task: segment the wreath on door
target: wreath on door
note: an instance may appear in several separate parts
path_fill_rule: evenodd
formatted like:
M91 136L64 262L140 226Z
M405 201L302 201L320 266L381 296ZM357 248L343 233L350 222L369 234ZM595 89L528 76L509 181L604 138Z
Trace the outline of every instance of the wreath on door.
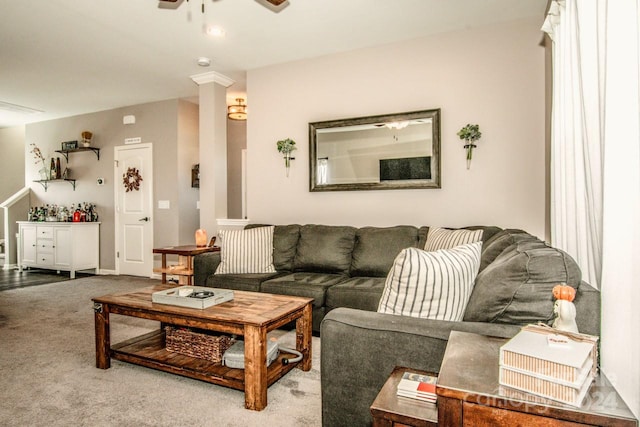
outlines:
M134 190L139 191L140 187L140 183L143 179L139 172L137 168L132 167L127 169L127 172L123 174L123 183L127 193Z

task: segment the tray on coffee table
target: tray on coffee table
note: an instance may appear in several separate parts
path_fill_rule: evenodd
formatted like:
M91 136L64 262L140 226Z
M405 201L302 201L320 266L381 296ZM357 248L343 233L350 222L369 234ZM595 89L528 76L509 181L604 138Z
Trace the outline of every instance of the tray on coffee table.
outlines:
M193 308L203 309L232 300L234 296L233 290L195 286L181 286L156 292L152 293L152 302Z

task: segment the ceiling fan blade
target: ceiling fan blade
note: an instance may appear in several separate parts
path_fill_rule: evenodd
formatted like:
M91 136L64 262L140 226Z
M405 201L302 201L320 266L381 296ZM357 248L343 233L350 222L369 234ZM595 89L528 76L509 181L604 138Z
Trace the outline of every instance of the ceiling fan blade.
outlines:
M164 9L173 10L177 9L181 6L184 1L185 0L158 0L158 8L160 9Z
M285 2L287 0L265 0L269 3L275 6L278 6Z

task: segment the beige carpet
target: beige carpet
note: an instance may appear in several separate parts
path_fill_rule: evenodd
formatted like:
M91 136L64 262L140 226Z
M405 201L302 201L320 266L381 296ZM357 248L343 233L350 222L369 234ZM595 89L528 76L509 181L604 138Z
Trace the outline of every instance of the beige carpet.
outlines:
M242 392L114 360L109 370L95 369L94 323L91 298L114 292L131 290L158 282L153 280L121 276L96 276L74 280L0 292L0 425L7 426L321 426L320 373L319 368L320 340L313 337L313 369L308 372L294 369L268 389L268 407L260 412L245 410ZM111 315L111 337L113 343L158 328L158 323L140 319ZM280 344L289 347L295 346L295 331L273 331Z

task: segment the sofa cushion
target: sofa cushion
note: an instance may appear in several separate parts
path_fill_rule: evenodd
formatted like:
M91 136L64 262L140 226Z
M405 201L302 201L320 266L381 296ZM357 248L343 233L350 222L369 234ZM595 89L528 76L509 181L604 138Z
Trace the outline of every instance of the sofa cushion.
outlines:
M552 288L557 284L563 282L577 289L581 281L581 272L574 260L566 253L550 246L534 237L525 233L511 233L515 243L503 250L501 254L479 274L464 316L464 321L490 322L523 325L540 321L550 323L553 318L553 303Z
M273 262L273 240L274 226L268 226L242 230L220 230L219 235L221 250L221 260L214 274L266 273L272 273L276 272Z
M395 258L401 250L410 247L416 247L418 239L417 228L412 226L398 226L385 228L373 227L367 227L359 228L356 232L356 239L353 251L350 273L351 276L386 277L392 265Z
M429 230L429 226L420 226L418 230L418 242L417 247L420 248L424 248L425 246Z
M294 224L292 225L277 225L274 230L273 245L273 264L277 271L292 271L297 247L300 234L300 225Z
M503 230L494 234L488 239L484 240L483 244L480 269L478 270L481 272L490 264L507 248L519 240L526 239L537 239L521 230Z
M448 229L433 227L429 229L424 250L429 251L434 251L442 249L449 249L458 246L482 241L483 229L472 230L462 229Z
M330 308L346 307L370 311L376 311L385 285L386 277L353 277L331 287L327 290L326 297L326 306Z
M334 274L303 272L297 272L288 274L263 282L261 286L261 291L268 293L314 298L313 307L321 307L325 305L325 295L328 288L344 280L346 276Z
M273 262L274 266L277 271L292 271L297 246L300 233L300 225L296 224L291 224L289 225L275 225L273 239ZM271 224L248 224L244 229L250 229L260 227L271 226Z
M300 237L297 248L293 269L295 271L334 273L347 274L350 268L352 253L355 241L356 228L348 226L304 225L300 228Z
M447 249L429 252L414 248L405 249L397 257L386 281L384 289L377 312L441 320L462 320L467 302L471 293L480 262L481 242L476 242Z
M484 248L486 242L496 234L502 231L502 228L494 226L467 226L462 229L471 230L479 230L479 229L483 230L482 236L483 248Z
M214 274L209 276L205 282L205 286L235 290L259 292L262 282L276 277L283 273L264 273L260 274Z

